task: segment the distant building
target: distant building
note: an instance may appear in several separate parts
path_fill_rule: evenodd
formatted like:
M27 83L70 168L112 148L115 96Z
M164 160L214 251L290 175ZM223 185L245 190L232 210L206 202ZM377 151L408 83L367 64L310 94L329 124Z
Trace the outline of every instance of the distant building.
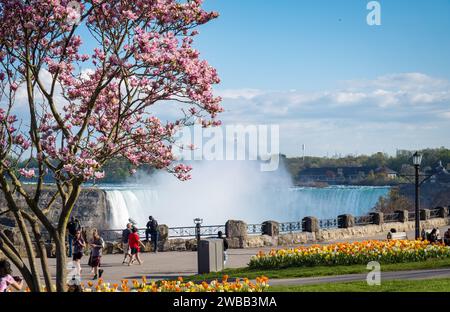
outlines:
M398 174L397 172L385 166L381 167L380 167L375 170L375 174L382 175L384 175L387 179L391 179L392 180L397 178Z
M435 183L450 184L450 173L443 165L441 161L440 161L438 165L435 169L428 173L428 174L432 174L432 176L430 180L430 182Z

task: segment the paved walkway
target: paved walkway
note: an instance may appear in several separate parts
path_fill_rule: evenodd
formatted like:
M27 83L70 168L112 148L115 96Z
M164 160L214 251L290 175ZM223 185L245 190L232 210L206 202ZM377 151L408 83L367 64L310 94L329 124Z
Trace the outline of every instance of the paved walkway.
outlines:
M367 274L351 274L347 275L341 275L321 277L296 278L294 279L282 279L270 280L270 285L281 285L285 286L306 285L328 283L353 282L356 281L366 281ZM450 268L447 269L420 270L391 272L381 272L381 281L386 280L415 280L439 278L450 278Z
M149 253L141 254L143 261L143 265L134 265L132 266L122 265L123 255L104 255L102 259L102 267L105 272L103 277L106 282L117 282L124 278L129 279L139 279L144 275L151 279L164 279L175 278L179 276L187 276L197 274L197 256L196 252L161 252L157 254ZM261 250L268 251L272 249L270 246L264 248L242 249L234 249L228 251L229 259L226 266L228 268L238 268L247 266L250 258ZM88 258L86 255L82 260L82 266L83 270L82 275L83 280L89 280L93 277L87 264ZM357 238L344 241L358 241L370 239L385 239L386 234L362 238ZM55 272L55 259L49 259L52 274ZM440 229L441 235L447 230L448 226ZM408 238L413 238L414 234L412 231L408 233ZM311 278L310 280L319 281L323 278ZM361 279L360 275L346 278L356 278ZM301 283L306 283L308 279L300 280ZM14 274L18 274L17 269Z

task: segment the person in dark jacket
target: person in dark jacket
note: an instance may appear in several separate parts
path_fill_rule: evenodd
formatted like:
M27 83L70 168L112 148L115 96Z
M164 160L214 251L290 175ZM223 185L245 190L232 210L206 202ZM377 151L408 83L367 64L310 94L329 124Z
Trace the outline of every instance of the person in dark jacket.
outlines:
M68 253L69 251L68 257L72 257L73 247L73 242L77 232L82 230L80 229L82 229L80 221L77 218L71 217L71 219L69 223L67 224L68 238Z
M129 244L129 236L132 232L132 227L133 227L132 223L128 223L126 229L125 228L122 232L122 246L124 254L123 264L125 264L128 256L129 257L131 258L131 254Z
M436 228L433 228L433 229L429 235L429 239L430 243L437 243L439 238L438 235L438 233Z
M146 226L146 241L149 241L149 236L150 234L151 241L153 244L153 250L156 254L157 252L158 243L159 237L159 229L158 222L151 216L149 216L149 221Z
M224 259L224 266L228 258L227 251L229 246L226 237L223 236L223 232L221 231L219 231L218 234L218 238L223 240Z

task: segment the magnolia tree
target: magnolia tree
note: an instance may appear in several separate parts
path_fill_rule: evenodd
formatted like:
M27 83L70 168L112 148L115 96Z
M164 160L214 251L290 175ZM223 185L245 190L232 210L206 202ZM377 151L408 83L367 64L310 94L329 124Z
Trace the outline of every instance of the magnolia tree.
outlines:
M199 58L199 52L192 47L193 37L197 35L196 27L217 17L218 13L202 10L202 0L177 1L173 0L89 0L77 1L55 0L0 0L0 186L7 203L7 209L0 212L14 216L27 256L22 256L8 236L0 231L0 249L21 272L31 290L39 292L44 282L47 290L52 290L45 249L41 233L44 228L56 245L56 291L64 291L66 282L66 250L65 239L67 222L78 198L83 183L104 178L102 167L109 159L120 157L128 160L136 168L143 164L170 171L181 180L189 179L190 167L175 162L172 148L177 130L199 122L205 127L219 125L216 117L222 110L219 98L213 95L212 86L220 82L215 69ZM169 122L163 122L152 112L155 103L168 106L175 105L180 115ZM51 177L56 185L50 200L42 201L45 177ZM30 187L24 185L24 181L32 177L37 182ZM49 218L49 211L57 211L57 222Z

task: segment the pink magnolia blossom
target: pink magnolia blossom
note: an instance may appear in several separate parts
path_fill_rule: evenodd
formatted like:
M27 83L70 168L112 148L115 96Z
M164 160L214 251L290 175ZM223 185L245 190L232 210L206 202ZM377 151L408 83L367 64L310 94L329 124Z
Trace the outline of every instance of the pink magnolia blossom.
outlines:
M19 174L23 176L24 177L29 179L34 177L35 176L35 172L34 169L28 169L22 168L18 170Z
M58 179L78 179L83 181L104 178L102 167L111 158L126 158L136 168L142 165L149 165L154 168L168 170L181 180L189 179L191 167L179 164L172 168L175 157L172 152L176 132L184 127L192 126L199 118L204 127L219 126L220 122L217 117L223 110L220 104L221 98L213 95L213 86L221 81L216 70L200 57L200 52L193 47L194 37L198 35L197 27L219 16L216 12L208 12L203 9L201 0L140 0L132 1L110 0L79 0L81 13L70 6L70 0L36 0L32 1L0 0L0 37L2 41L0 48L0 59L5 66L0 71L0 92L10 86L12 92L10 104L14 102L19 85L28 80L38 89L36 94L45 95L35 103L36 129L30 132L31 121L19 122L13 113L16 108L13 103L9 110L0 110L0 138L12 137L12 141L3 139L0 145L1 151L6 151L12 144L16 153L26 150L41 163L48 159L54 165L48 169ZM164 122L154 115L153 104L167 101L178 101L184 106L177 118ZM40 71L34 75L26 75L29 64L23 53L13 53L9 51L23 51L25 46L32 46L36 51L33 69ZM58 91L36 80L46 74ZM31 176L31 171L23 171L19 174ZM90 31L79 32L79 26ZM72 23L80 17L80 23Z

